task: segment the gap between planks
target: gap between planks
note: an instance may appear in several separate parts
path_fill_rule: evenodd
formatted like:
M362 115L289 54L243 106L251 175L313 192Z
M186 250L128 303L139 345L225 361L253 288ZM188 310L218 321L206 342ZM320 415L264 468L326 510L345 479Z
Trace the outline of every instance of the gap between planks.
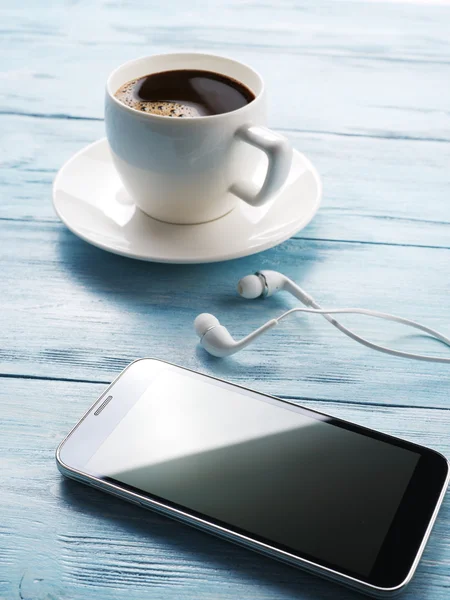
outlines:
M440 143L450 143L450 138L442 137L427 137L403 135L396 133L387 132L383 133L359 133L321 130L316 130L278 127L274 126L275 130L287 133L296 133L329 136L375 139L395 141L435 142ZM12 116L30 118L53 120L71 120L100 122L104 120L102 117L97 117L78 115L80 116L61 113L34 113L22 111L0 111L0 116Z
M320 402L326 404L350 405L362 407L369 406L380 408L392 408L428 410L449 411L450 408L419 405L398 404L394 403L359 402L355 401L308 397L306 396L289 396L280 394L277 397L283 400L303 402ZM108 380L98 380L71 378L32 375L13 373L0 373L0 379L10 379L46 381L51 381L65 383L74 383L103 385L108 386L112 382Z
M323 242L333 244L355 244L394 247L417 248L441 250L450 250L450 246L444 246L423 244L405 243L387 242L363 240L355 240L324 238L304 236L294 234L288 240L296 240L308 242ZM57 217L53 218L13 217L0 217L0 222L36 224L52 224L61 225ZM433 224L442 225L450 224L444 221L432 221ZM417 222L430 223L430 221L419 221ZM393 216L391 220L397 220Z

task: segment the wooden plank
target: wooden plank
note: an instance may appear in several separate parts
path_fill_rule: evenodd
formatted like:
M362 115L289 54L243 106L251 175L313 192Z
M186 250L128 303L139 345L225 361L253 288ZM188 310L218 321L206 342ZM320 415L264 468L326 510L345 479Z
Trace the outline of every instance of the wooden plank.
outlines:
M109 381L130 361L143 356L155 356L252 386L261 386L266 392L290 396L405 405L447 407L450 372L447 366L393 358L365 349L340 333L319 317L296 316L235 357L216 360L199 347L191 325L197 313L213 312L237 339L297 303L292 297L280 295L267 300L246 301L236 296L235 285L240 277L262 268L280 270L296 280L325 306L361 306L404 315L449 333L448 276L449 250L440 249L291 240L263 254L214 265L171 266L139 262L106 253L80 241L58 223L43 223L0 221L2 279L0 373L100 381ZM449 348L408 332L404 328L372 319L348 316L342 320L380 344L391 341L395 347L449 356Z
M287 135L295 147L307 154L318 168L324 182L324 199L319 213L310 225L295 237L306 238L439 246L450 247L450 210L448 202L450 151L450 144L350 137L301 133L288 131ZM0 216L4 219L58 220L51 205L50 187L56 173L64 161L84 146L104 135L103 122L5 117L0 117L7 156L0 166L0 176L4 185Z
M83 4L53 6L42 20L40 5L31 2L5 11L6 26L0 42L5 57L3 78L8 84L1 92L2 111L7 114L16 113L97 117L102 116L104 80L113 68L126 60L145 54L181 50L214 51L230 55L255 66L266 77L271 99L270 122L276 128L295 129L387 137L450 140L448 66L450 59L450 43L448 33L450 6L434 6L432 12L424 5L370 3L350 1L337 4L326 0L312 3L279 2L274 11L270 2L253 3L223 0L214 4L214 9L204 0L193 6L181 3L137 2L124 8L120 3L102 3L89 8L89 18Z
M8 475L8 485L3 487L0 502L2 521L0 529L0 598L71 598L120 599L125 595L131 600L146 597L160 599L240 599L264 600L296 598L300 600L331 599L340 594L356 600L359 595L341 591L333 585L182 525L115 499L76 483L63 481L54 463L54 452L57 444L101 392L104 386L96 384L1 379L0 396L3 417L0 423L0 447L3 468ZM380 407L375 410L344 403L340 405L318 401L307 403L311 407L433 447L449 455L450 445L448 436L450 412L446 410ZM450 554L449 536L450 506L447 496L416 576L404 596L405 600L446 600L450 583L447 566Z
M298 317L237 357L223 361L212 359L197 347L191 320L204 309L216 313L238 338L295 302L287 297L247 304L233 295L234 281L257 268L282 269L326 304L354 304L397 312L445 330L448 326L449 205L448 201L450 137L448 67L450 62L449 7L426 3L368 3L364 1L282 1L224 0L191 4L150 2L53 3L47 7L29 0L3 9L0 42L0 178L3 184L0 212L0 347L1 398L0 447L6 479L0 497L0 598L45 599L183 598L322 599L357 596L255 555L61 479L54 466L53 453L57 443L102 389L131 359L151 354L284 397L435 447L449 456L448 370L445 366L408 362L375 354L347 340L319 319ZM295 239L261 255L214 266L177 267L138 263L101 252L76 239L57 221L50 204L51 183L59 166L79 148L103 135L103 87L107 74L119 63L143 54L190 49L227 54L255 66L265 77L270 93L270 124L283 132L317 164L325 183L324 206L312 224ZM448 597L450 512L448 498L406 600L443 600ZM371 338L384 342L389 336L405 348L445 354L446 349L421 338L397 338L404 331L372 321L347 320ZM77 383L58 379L93 381Z

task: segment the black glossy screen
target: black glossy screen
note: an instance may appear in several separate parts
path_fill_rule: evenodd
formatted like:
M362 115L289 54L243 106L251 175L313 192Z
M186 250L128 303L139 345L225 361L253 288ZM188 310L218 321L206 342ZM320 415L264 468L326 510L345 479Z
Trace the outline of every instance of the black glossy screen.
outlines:
M91 458L87 466L89 471L113 479L201 514L262 539L270 540L294 553L315 558L327 564L364 576L370 573L420 457L418 453L333 424L332 419L316 413L300 412L288 405L215 382L168 369L159 374L146 391Z

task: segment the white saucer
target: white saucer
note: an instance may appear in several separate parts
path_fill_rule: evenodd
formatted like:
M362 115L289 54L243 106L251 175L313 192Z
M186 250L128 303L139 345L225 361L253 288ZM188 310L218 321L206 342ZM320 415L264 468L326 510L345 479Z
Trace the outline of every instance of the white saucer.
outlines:
M241 201L229 214L221 218L204 224L192 225L172 225L155 220L140 211L126 193L113 166L108 145L106 139L101 139L85 148L72 157L60 170L55 180L53 190L53 201L56 212L65 225L76 235L95 246L114 253L142 260L171 263L202 263L220 261L246 256L272 247L284 241L308 224L318 209L321 197L321 183L318 173L306 157L295 150L291 171L287 183L274 199L263 207L253 208ZM265 171L264 161L254 178L256 183L261 181Z

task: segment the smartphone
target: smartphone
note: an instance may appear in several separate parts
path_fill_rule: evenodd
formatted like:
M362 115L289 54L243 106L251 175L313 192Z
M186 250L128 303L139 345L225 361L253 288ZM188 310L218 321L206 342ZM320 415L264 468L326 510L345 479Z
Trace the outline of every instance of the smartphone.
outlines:
M389 596L402 590L411 579L428 538L449 481L449 463L439 452L379 432L159 360L143 359L130 364L107 389L58 447L56 455L58 467L64 475L276 558L375 596Z

